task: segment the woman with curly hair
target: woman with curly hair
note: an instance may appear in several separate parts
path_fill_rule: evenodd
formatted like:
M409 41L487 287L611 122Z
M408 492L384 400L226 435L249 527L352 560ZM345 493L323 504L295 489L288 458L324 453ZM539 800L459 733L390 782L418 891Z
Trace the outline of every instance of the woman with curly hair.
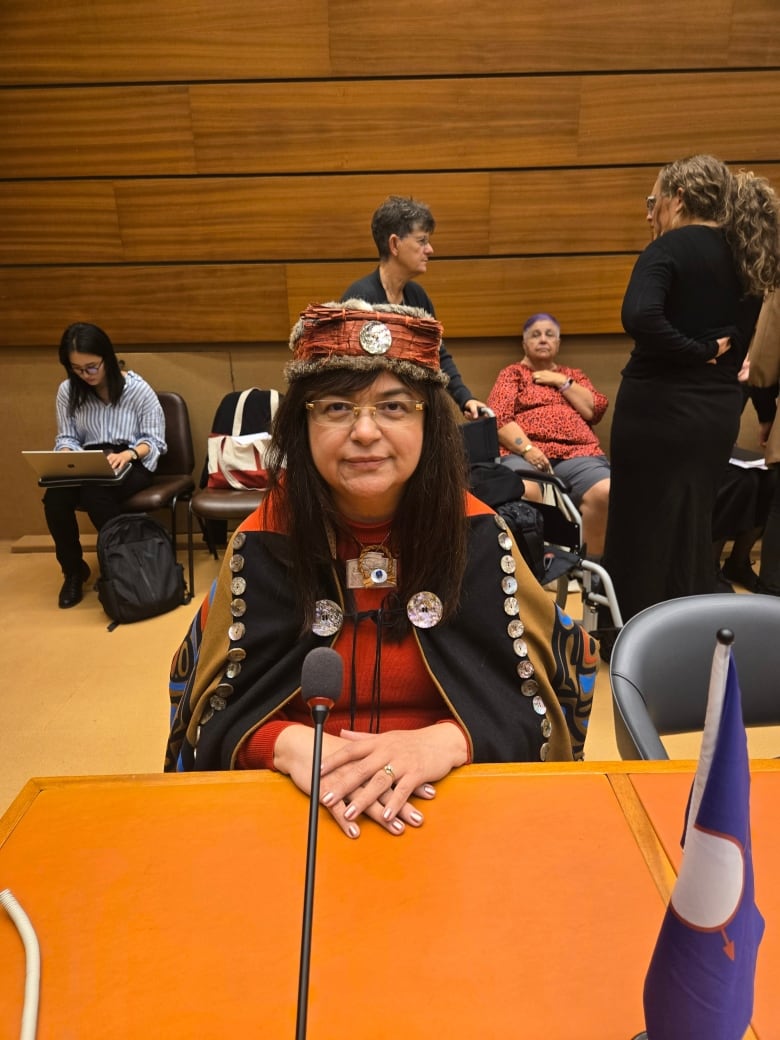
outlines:
M612 474L604 564L613 579L624 620L653 603L676 597L716 591L711 549L713 501L739 430L742 396L737 377L753 333L764 294L780 284L778 198L767 181L748 172L732 173L724 163L709 155L697 155L663 166L647 199L647 217L654 238L636 261L623 301L622 322L635 344L625 369L615 404L610 453Z

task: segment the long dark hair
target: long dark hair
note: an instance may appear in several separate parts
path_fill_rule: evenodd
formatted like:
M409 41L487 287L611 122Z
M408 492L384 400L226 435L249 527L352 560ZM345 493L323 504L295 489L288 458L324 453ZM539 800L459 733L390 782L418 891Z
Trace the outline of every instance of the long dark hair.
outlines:
M96 396L96 390L74 373L71 366L70 356L74 353L80 353L98 356L103 360L110 405L117 405L124 388L124 379L110 339L106 333L96 325L88 323L73 323L66 328L62 336L59 348L59 359L66 371L70 383L69 412L72 416L90 397Z
M391 637L400 638L410 627L404 607L413 593L432 591L442 600L445 620L457 611L466 563L468 527L465 511L467 472L465 449L451 401L442 385L402 378L415 398L425 402L423 447L419 464L407 483L393 522L390 549L400 560L397 598L399 606L386 630ZM346 525L335 506L330 489L315 467L310 450L305 402L332 394L348 396L372 384L382 370L372 371L340 370L316 374L293 381L281 402L274 423L271 447L268 453L269 485L275 494L290 540L292 579L306 630L311 629L322 571L332 560L327 529L344 530Z

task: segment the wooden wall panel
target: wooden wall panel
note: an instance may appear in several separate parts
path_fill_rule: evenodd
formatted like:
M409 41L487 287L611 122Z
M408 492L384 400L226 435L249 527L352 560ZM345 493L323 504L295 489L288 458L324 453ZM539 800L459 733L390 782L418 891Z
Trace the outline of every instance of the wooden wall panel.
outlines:
M780 157L780 71L759 74L740 72L667 75L590 77L583 80L580 115L579 162L584 163L614 163L618 150L623 163L642 162L651 154L663 162L699 152L712 152L727 161L768 161Z
M434 266L441 258L554 254L639 252L647 242L644 200L656 175L656 167L639 166L473 173L221 178L164 178L108 180L0 182L0 264L30 264L338 260L376 261L376 251L370 232L370 216L386 194L412 194L430 205L436 219ZM753 170L780 186L780 164L749 164Z
M516 335L521 315L544 309L553 311L570 333L621 332L620 309L623 294L635 257L602 255L597 257L550 257L439 261L431 265L425 279L425 286L449 337L496 337ZM299 264L288 268L289 315L291 323L308 302L321 298L323 265ZM367 271L354 264L331 264L327 269L337 299L350 282Z
M181 181L122 181L116 189L120 228L127 258L141 260L152 258L228 260L272 260L376 258L377 252L370 232L371 215L387 194L413 194L430 204L439 226L446 229L445 245L449 255L484 255L489 249L490 178L484 173L446 175L347 176L243 178L203 178Z
M192 86L191 90L192 116L198 170L203 173L318 171L323 172L397 170L413 168L440 170L527 165L565 165L576 161L579 76L541 79L497 78L476 79L386 80L284 84Z
M109 181L14 181L0 182L0 264L91 263L116 263L126 259L120 236L114 188Z
M634 263L635 257L602 255L593 257L553 257L492 259L480 261L451 261L431 268L426 284L437 311L450 330L450 335L487 337L517 334L519 316L543 309L552 311L572 335L600 332L621 332L620 307L626 283Z
M780 38L770 30L777 13L775 0L695 0L672 7L643 0L625 0L617 7L612 0L558 0L554 3L507 4L505 0L482 0L478 7L449 0L394 0L391 19L403 32L390 36L377 31L390 17L385 0L265 0L261 3L228 0L73 0L52 5L51 0L4 0L0 7L0 84L162 82L244 79L453 75L509 73L769 66L780 63Z
M657 163L702 149L746 161L770 161L779 157L780 71L756 73L654 74L619 76L580 76L303 83L229 83L175 87L75 88L71 90L12 90L0 93L0 177L65 177L179 174L325 173L416 170L465 170ZM670 119L670 106L684 105L685 119Z
M152 86L57 89L28 89L0 91L0 176L21 178L180 174L196 172L192 135L189 92L186 86Z
M585 168L491 173L490 232L490 255L640 252L646 245L649 237L645 200L652 189L658 167L652 166ZM780 190L780 164L750 163L750 168L758 175L766 176Z
M665 18L662 5L633 0L616 3L611 0L558 0L554 2L508 3L504 0L481 0L478 5L452 3L448 0L393 0L393 21L404 28L403 64L407 74L438 74L448 71L463 75L497 71L542 73L555 71L697 67L728 65L732 11L738 0L693 0L674 8L674 18ZM334 75L351 75L366 62L366 41L388 13L384 0L331 0L332 59ZM396 47L370 49L371 75L397 75L399 55Z
M778 22L778 8L776 0L735 0L731 24L731 41L729 49L729 64L733 67L767 67L780 65L780 26Z
M329 75L328 0L265 0L257 2L242 0L72 0L52 4L51 0L2 0L0 7L0 84L143 82L147 81L190 82L206 79L270 78Z
M309 303L340 298L347 285L371 269L370 263L336 263L110 266L0 268L0 297L5 309L0 345L18 347L53 342L71 320L89 320L105 326L120 342L140 345L167 344L284 342L300 311ZM424 283L451 337L515 335L519 310L555 309L571 334L620 331L620 301L635 257L603 255L587 257L555 257L442 260L432 265Z
M78 319L104 326L119 343L142 345L187 343L216 344L284 339L289 331L286 301L285 271L281 265L193 265L0 268L0 298L4 310L0 331L0 345L8 347L58 342L65 325Z

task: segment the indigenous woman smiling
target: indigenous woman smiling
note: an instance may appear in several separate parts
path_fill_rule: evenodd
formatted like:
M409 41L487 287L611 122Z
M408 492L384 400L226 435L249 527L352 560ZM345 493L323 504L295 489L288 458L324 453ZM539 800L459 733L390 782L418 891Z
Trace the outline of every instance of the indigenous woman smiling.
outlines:
M435 782L466 762L564 760L581 756L595 673L595 643L557 608L531 576L502 520L466 492L465 452L438 358L442 326L423 311L389 304L373 306L355 300L308 307L291 334L292 361L287 366L288 389L278 411L272 435L269 495L234 536L208 612L196 667L189 673L206 607L175 661L173 678L185 686L170 736L167 769L272 768L286 774L305 792L310 784L313 734L309 713L299 694L303 657L314 647L331 644L344 660L344 688L326 726L321 800L348 837L358 837L360 819L371 819L393 835L423 824L423 814L413 798L432 799Z

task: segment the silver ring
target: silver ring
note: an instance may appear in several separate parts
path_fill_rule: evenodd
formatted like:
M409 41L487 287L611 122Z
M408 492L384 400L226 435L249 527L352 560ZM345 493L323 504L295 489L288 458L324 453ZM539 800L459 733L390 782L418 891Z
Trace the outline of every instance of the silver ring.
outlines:
M388 775L395 781L395 775L392 765L388 764L384 766L384 772Z

